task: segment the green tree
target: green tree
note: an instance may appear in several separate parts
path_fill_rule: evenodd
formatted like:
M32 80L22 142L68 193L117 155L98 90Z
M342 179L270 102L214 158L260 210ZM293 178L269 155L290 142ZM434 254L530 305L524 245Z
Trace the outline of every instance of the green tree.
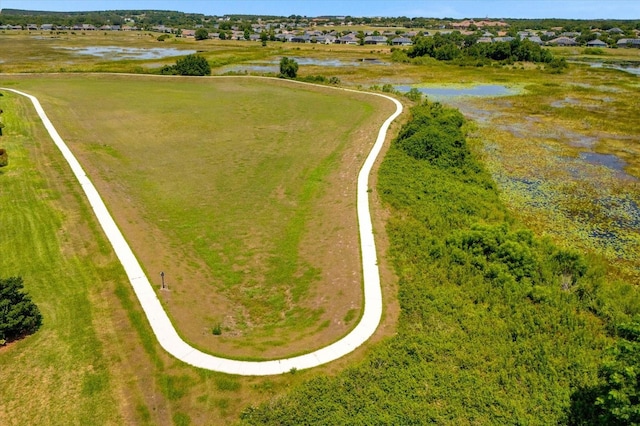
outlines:
M640 424L640 318L636 318L629 324L624 324L618 327L619 340L609 351L613 355L613 359L604 363L599 370L599 376L602 381L600 385L576 391L572 396L572 400L568 423L572 425L635 425Z
M283 57L280 62L280 77L283 78L292 78L290 79L296 78L298 69L299 68L298 63L294 60L287 57Z
M209 64L206 59L201 56L192 54L177 60L174 68L176 72L175 73L179 75L190 76L203 76L211 74L211 69Z
M21 277L11 277L4 279L0 279L0 341L10 341L26 334L30 334L36 331L42 324L42 316L38 308L32 301L30 297L23 291L24 285Z
M195 39L198 40L204 40L208 39L208 31L204 28L200 28L196 30L195 35Z

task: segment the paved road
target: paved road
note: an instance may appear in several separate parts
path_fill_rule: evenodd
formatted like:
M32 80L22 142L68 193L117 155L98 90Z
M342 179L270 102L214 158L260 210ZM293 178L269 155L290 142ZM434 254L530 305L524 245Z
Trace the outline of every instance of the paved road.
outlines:
M402 104L389 96L377 94L395 103L397 109L381 126L375 143L358 176L357 191L357 210L359 225L364 286L364 313L358 325L346 336L332 344L314 352L290 358L266 361L240 361L213 356L197 350L182 340L176 331L149 281L135 256L105 205L100 195L71 151L56 130L36 97L14 89L0 88L29 98L48 132L68 163L84 191L95 214L123 267L160 345L169 353L188 364L204 369L231 374L253 376L274 375L318 366L337 359L351 352L368 340L378 327L382 313L382 298L374 237L369 207L368 180L371 169L384 143L390 123L402 112Z

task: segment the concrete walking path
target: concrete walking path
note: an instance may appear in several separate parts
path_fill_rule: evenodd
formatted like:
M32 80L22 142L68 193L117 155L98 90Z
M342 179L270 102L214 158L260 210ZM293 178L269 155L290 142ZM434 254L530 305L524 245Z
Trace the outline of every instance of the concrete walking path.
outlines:
M124 269L160 345L173 356L195 367L230 374L250 376L262 376L286 373L294 369L300 370L318 366L335 360L353 351L369 339L378 327L382 314L382 297L373 230L369 206L368 179L374 163L383 146L388 129L393 120L402 113L403 108L401 103L395 99L386 95L374 94L388 99L395 103L397 109L381 126L375 143L359 173L357 185L357 210L360 237L364 287L364 313L358 325L346 336L330 345L310 353L286 359L263 361L242 361L223 358L204 353L188 344L178 335L146 275L108 210L97 190L71 151L56 130L36 97L14 89L0 88L29 98L48 132L68 163L83 189L96 216Z

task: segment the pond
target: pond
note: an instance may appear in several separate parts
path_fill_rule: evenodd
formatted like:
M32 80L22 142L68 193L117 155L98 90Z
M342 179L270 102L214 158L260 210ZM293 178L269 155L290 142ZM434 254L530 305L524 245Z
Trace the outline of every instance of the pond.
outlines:
M395 86L395 89L401 92L409 92L413 87L429 97L437 99L443 99L455 97L490 97L514 95L518 93L517 89L512 88L502 85L492 85L478 85L467 87L460 87L454 86L448 87L444 86L436 87L416 87L405 85L401 85Z
M605 68L618 70L627 72L636 75L640 75L640 65L624 64L613 64L597 62L596 63L592 63L589 65L593 68Z
M354 60L325 59L298 57L289 57L294 60L301 66L347 67L360 66L380 65L387 66L391 64L378 59L369 58L365 58ZM233 73L279 73L279 67L280 59L265 61L258 61L224 66L216 70L216 74Z
M602 154L591 152L580 152L580 158L588 163L596 165L601 165L619 172L624 172L624 167L626 166L626 162L615 155L607 154Z
M111 46L92 46L83 48L63 47L59 49L69 50L78 55L94 56L110 60L148 60L187 55L196 53L196 50L185 50L173 48L134 48Z

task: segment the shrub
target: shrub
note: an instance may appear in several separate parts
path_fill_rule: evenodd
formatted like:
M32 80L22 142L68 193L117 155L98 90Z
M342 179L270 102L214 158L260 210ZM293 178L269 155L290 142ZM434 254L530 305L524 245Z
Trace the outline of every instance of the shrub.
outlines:
M287 57L283 57L280 62L280 78L288 78L292 79L296 78L298 69L299 68L298 63L294 60Z
M207 30L203 28L200 28L196 30L195 35L195 39L199 41L208 39L208 32Z
M177 60L175 65L171 66L165 66L161 69L160 73L164 75L202 76L211 75L211 69L209 64L206 59L198 55L192 54Z
M8 165L8 154L6 150L4 149L0 149L0 167L4 167Z
M31 334L38 330L42 323L42 316L38 308L31 300L30 296L23 291L24 285L21 277L12 277L5 279L0 279L0 339L8 341L14 340L26 334Z
M220 323L219 323L215 325L212 330L212 334L218 336L222 334L222 328Z

